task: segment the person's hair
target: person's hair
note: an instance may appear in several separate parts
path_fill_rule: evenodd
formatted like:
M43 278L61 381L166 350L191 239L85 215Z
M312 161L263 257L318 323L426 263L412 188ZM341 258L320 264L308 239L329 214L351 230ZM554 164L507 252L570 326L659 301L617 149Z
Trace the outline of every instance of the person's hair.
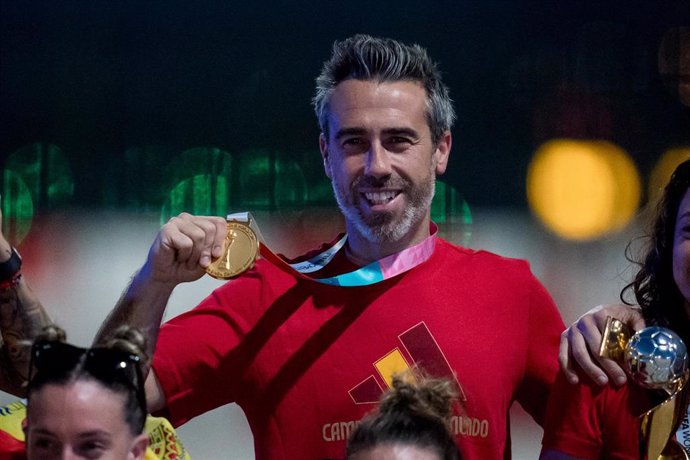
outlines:
M124 414L126 422L132 434L137 435L142 433L147 415L142 367L148 365L148 357L146 353L146 338L138 329L128 326L122 326L116 330L111 339L103 346L91 348L82 348L67 344L65 331L54 325L49 325L35 339L32 349L32 369L27 391L27 405L30 412L32 395L47 385L65 386L77 381L91 380L97 382L115 393L125 396Z
M407 45L395 40L386 38L378 38L360 34L334 43L331 58L324 63L321 73L316 79L316 92L312 100L321 131L328 137L328 121L330 97L336 86L343 81L352 79L369 81L386 82L409 81L418 82L425 88L427 99L427 121L430 128L433 143L437 144L445 132L451 129L455 118L455 113L448 89L443 82L436 64L428 56L426 50L418 45Z
M359 453L381 445L405 445L428 449L436 453L444 460L460 460L460 453L450 429L450 421L457 396L456 384L451 380L426 377L418 373L410 374L395 374L392 383L392 388L383 395L376 411L362 419L349 438L346 453L348 459Z
M630 304L625 297L627 291L632 291L636 301L640 306L647 324L672 328L688 343L690 339L690 322L684 307L685 299L675 282L673 274L673 253L675 228L680 204L690 185L690 160L682 163L676 168L664 190L656 209L656 213L647 237L643 257L636 261L630 254L630 244L626 253L629 260L638 265L639 269L632 282L624 287L620 296L623 302Z

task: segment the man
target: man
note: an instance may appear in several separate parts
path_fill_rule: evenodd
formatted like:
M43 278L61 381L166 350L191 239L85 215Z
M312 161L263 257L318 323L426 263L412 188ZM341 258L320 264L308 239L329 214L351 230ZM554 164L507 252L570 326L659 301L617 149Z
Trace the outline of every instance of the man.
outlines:
M165 411L175 425L224 403L235 401L244 409L253 432L257 459L302 459L343 458L346 436L358 420L374 406L395 372L418 365L431 375L455 378L463 406L453 418L453 429L464 458L499 459L510 455L507 413L516 399L540 422L550 386L557 371L557 347L563 324L551 299L523 261L502 258L486 252L463 249L437 238L429 214L436 176L445 172L451 148L454 113L448 92L436 67L421 47L359 35L336 44L318 79L314 104L322 131L319 141L324 167L346 221L347 239L325 267L309 276L263 258L242 276L225 284L192 310L159 327L168 298L177 284L198 279L212 261L220 256L227 229L224 219L183 214L170 220L159 233L144 264L99 333L98 341L105 341L118 324L129 323L149 332L149 344L156 344L152 370L147 380L147 398L152 411ZM298 260L314 260L314 255L329 250L332 244Z
M21 272L22 260L18 253L9 243L0 230L0 332L2 336L2 343L0 347L0 390L19 396L24 396L26 392L26 384L29 372L31 342L44 327L50 324L50 319L23 277ZM0 228L2 223L2 215L0 211Z

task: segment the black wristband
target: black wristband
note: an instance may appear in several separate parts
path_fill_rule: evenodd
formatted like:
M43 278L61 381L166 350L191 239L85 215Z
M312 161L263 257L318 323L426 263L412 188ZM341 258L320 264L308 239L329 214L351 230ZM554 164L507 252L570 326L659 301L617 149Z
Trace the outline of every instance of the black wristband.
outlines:
M12 248L12 253L10 257L7 261L0 263L0 282L8 281L13 280L20 270L22 264L22 260L19 254L15 248Z

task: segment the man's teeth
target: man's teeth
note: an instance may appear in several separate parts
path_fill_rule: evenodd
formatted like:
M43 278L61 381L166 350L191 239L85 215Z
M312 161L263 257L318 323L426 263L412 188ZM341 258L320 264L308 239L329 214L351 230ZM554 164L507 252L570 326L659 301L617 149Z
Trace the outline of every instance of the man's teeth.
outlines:
M367 192L364 194L367 200L374 204L383 204L387 203L397 196L397 192L393 191L385 191L383 192Z

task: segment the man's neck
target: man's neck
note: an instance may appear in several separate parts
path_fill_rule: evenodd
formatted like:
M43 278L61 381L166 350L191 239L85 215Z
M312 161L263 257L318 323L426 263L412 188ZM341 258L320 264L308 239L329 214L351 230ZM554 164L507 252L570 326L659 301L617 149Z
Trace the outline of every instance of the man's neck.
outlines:
M352 229L348 227L348 238L345 250L345 254L348 259L359 266L364 266L393 254L400 252L421 242L430 235L429 228L430 222L425 219L418 227L415 231L412 231L399 240L394 241L372 242L364 237L360 234Z

